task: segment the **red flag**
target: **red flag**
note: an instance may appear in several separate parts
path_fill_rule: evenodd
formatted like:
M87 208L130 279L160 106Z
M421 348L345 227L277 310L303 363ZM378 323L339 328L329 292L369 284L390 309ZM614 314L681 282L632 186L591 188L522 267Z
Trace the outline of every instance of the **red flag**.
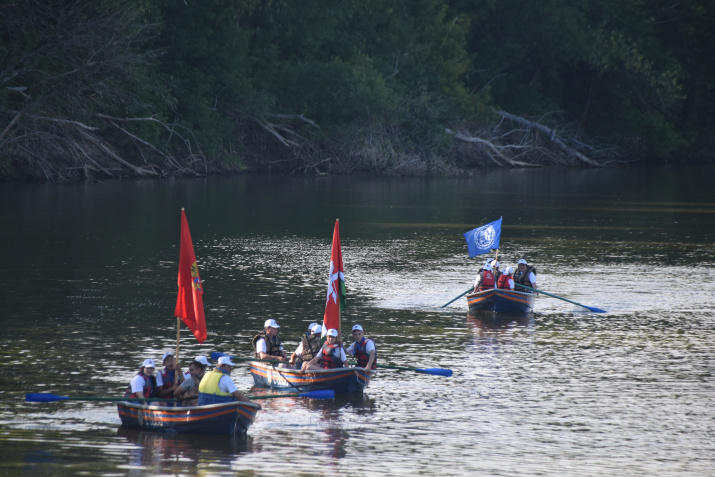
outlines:
M341 313L345 307L346 293L343 264L339 231L339 221L336 219L334 230L331 255L329 277L325 311L324 314L323 329L321 338L324 340L329 329L336 329L339 333L338 337L341 337L340 331Z
M180 253L178 280L178 293L176 306L174 314L181 319L193 333L199 343L203 343L207 336L203 303L202 297L203 289L197 265L187 220L183 208L181 214L181 230Z

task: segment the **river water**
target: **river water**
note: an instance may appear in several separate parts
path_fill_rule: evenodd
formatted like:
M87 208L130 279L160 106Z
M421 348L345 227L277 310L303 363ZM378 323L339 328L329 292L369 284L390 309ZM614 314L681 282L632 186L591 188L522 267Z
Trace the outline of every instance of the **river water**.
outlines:
M6 475L427 475L692 476L715 475L715 192L713 167L645 169L488 171L469 179L248 176L167 181L128 181L78 185L0 183L2 340L0 344L0 473ZM183 357L221 351L250 357L250 341L267 317L277 319L286 348L292 349L309 323L322 319L334 219L339 217L348 297L344 328L359 322L377 343L379 362L405 366L444 367L455 371L451 378L385 369L378 372L364 395L325 401L291 398L267 400L246 437L166 436L123 430L112 402L71 401L43 404L23 402L25 392L44 392L67 396L120 396L144 357L160 360L163 352L174 348L176 337L175 300L181 206L185 206L203 283L209 339L201 346L185 328L180 332ZM608 311L602 315L545 294L537 298L533 315L496 322L487 314L467 321L465 299L440 307L469 287L485 256L470 260L462 233L503 216L500 263L513 266L522 257L538 267L538 287L554 295ZM232 372L239 389L251 393L252 378L243 364Z

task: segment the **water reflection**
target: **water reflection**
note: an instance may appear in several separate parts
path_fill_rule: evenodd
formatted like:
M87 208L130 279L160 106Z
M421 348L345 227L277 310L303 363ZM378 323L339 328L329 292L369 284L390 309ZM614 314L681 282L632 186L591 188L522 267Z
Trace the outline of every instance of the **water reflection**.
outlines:
M168 435L134 430L120 427L116 436L128 443L132 444L125 467L129 471L128 475L145 475L146 471L160 474L180 474L189 471L193 473L197 468L210 463L211 468L230 468L231 462L238 455L253 452L253 437L243 435L225 436L199 435Z

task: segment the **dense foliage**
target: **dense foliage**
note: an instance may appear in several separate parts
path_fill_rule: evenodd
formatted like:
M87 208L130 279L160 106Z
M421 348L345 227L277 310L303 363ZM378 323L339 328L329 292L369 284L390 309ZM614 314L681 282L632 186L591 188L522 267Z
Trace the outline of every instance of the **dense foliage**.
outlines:
M407 2L367 0L201 0L130 0L0 0L0 175L72 180L127 175L201 174L220 170L275 170L293 172L334 172L369 171L398 174L450 174L488 164L511 165L539 162L562 162L564 151L578 162L624 158L659 162L712 161L715 67L709 30L715 4L694 1L546 0L540 3L523 0L414 0Z

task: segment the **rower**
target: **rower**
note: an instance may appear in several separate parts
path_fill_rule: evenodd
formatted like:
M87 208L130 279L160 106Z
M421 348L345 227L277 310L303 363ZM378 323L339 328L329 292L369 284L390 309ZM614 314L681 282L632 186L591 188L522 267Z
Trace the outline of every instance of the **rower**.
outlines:
M517 291L527 292L531 293L533 290L519 287L518 285L530 286L531 288L536 289L536 269L532 266L528 265L526 259L520 259L518 262L518 266L513 276L515 284L517 287Z
M322 326L316 323L312 323L309 334L307 331L301 338L301 342L291 356L289 361L291 365L295 364L296 369L300 369L303 362L308 362L314 358L317 355L321 348L321 340Z
M153 359L145 359L138 373L131 381L125 393L124 397L139 398L155 398L158 386L161 386L161 381L157 379L157 376L154 376L155 365Z
M198 406L204 405L237 401L251 402L245 395L238 391L230 376L230 374L235 365L228 356L223 356L218 359L217 367L205 374L199 385Z
M346 352L356 357L358 367L362 367L366 370L372 370L376 369L376 348L373 340L365 337L362 325L356 324L352 328L352 334L355 341L347 348Z
M483 269L479 271L475 279L474 288L474 292L477 292L489 289L495 288L496 281L493 273L491 263L486 263Z
M347 366L347 358L341 342L338 341L338 332L334 329L329 329L326 337L326 341L320 351L311 361L303 363L302 370L312 370L329 369L342 368Z
M255 351L255 357L261 359L274 359L282 361L286 361L286 355L278 335L278 328L280 327L274 319L267 319L264 324L264 330L253 338L253 344Z
M512 274L513 274L513 268L507 266L497 281L497 288L501 289L505 289L514 290L515 285Z

